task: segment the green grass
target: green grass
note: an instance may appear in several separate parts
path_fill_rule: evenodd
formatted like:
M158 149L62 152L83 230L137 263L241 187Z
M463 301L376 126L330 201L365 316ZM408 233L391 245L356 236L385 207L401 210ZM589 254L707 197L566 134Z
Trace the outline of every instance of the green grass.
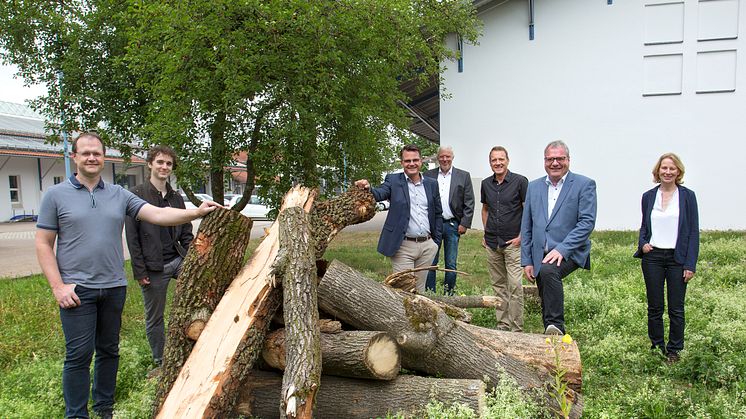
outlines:
M687 312L686 345L679 363L672 366L650 353L647 336L645 291L638 260L632 258L636 239L636 232L596 232L593 236L592 271L578 271L565 281L567 329L579 345L583 364L584 418L727 418L746 417L746 280L746 235L742 232L703 232L698 272L688 287L686 308ZM0 280L0 416L11 418L61 417L63 410L60 382L64 345L56 305L43 276ZM116 407L117 418L147 417L153 384L144 378L152 366L145 336L141 294L136 282L130 281L121 338L121 354ZM339 259L379 280L390 273L390 263L375 252L378 233L343 233L331 245L326 255L328 259ZM457 292L468 294L490 293L490 284L479 232L468 232L460 244L459 269L472 274L458 278ZM524 402L520 394L507 387L490 399L489 418L539 416L539 411ZM526 304L526 332L541 333L539 309L535 304ZM426 417L470 417L461 410L432 405ZM475 324L494 326L493 311L474 309Z

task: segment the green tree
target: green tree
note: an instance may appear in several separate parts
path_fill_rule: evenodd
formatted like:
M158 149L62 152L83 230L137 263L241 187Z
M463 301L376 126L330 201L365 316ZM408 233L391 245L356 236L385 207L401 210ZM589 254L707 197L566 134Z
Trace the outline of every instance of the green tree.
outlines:
M0 45L7 50L2 58L19 66L26 80L47 82L50 92L35 105L53 121L64 119L66 130L98 128L113 146L129 151L128 144L169 144L175 148L182 161L176 173L182 183L198 184L208 170L216 201L223 197L224 169L239 151L248 151L246 201L255 185L274 203L293 182L315 187L323 182L329 190L357 177L378 178L389 165L397 147L408 136L408 114L396 103L408 100L397 86L404 80L419 79L425 84L433 77L440 77L442 60L455 58L443 41L448 33L456 33L471 42L476 42L479 25L471 2L460 0L317 0L312 2L297 0L180 0L143 2L139 0L81 0L70 2L17 0L4 3L0 12ZM57 78L60 69L65 74L60 84Z

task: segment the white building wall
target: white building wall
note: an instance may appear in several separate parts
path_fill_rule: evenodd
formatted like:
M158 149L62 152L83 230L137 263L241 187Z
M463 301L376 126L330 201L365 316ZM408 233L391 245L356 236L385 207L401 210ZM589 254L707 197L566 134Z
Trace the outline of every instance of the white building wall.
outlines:
M739 209L746 207L741 159L746 153L746 127L742 115L746 106L746 47L744 39L744 7L736 0L687 0L679 2L615 0L611 6L605 0L535 0L536 39L528 40L528 8L526 0L509 0L479 15L484 22L484 33L478 46L464 45L463 73L458 73L456 63L447 63L444 86L450 98L440 100L441 144L453 144L455 154L454 165L471 172L478 200L480 180L491 174L487 159L490 147L503 144L510 152L510 169L533 179L543 175L543 148L551 140L562 139L570 146L572 171L592 177L597 181L598 197L597 229L637 229L640 224L640 194L653 186L651 168L661 154L672 150L680 156L686 166L685 184L697 193L702 229L746 229L746 219ZM711 31L737 32L738 38L702 41L697 38L718 37ZM721 93L696 93L700 90L732 86L736 91ZM677 90L680 94L657 96L642 96L646 92ZM673 41L668 43L645 45L646 42ZM727 53L701 54L724 49ZM475 227L481 226L480 216L476 216Z
M38 214L43 192L39 187L39 169L36 157L13 157L1 156L0 161L0 209L0 222L6 221L15 215L28 214ZM42 187L44 192L54 184L54 177L58 176L66 181L64 161L60 159L41 158L41 167ZM11 204L10 199L9 179L10 175L20 175L21 201L20 205ZM131 166L125 172L123 164L116 163L116 174L129 174L136 176L136 184L143 183L143 166ZM105 182L112 183L114 172L111 162L106 162L102 177ZM71 161L71 171L75 171L74 162Z

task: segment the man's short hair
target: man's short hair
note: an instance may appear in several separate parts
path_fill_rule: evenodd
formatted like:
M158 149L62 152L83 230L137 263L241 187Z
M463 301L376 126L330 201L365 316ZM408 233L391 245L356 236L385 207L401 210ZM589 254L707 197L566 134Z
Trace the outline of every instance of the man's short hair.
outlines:
M661 183L659 171L663 160L667 158L672 160L674 164L677 168L679 172L675 180L676 185L682 184L685 171L685 168L682 161L676 154L670 152L664 154L660 156L652 171L654 183Z
M104 156L106 152L106 147L103 141L98 133L94 131L88 131L80 134L73 140L72 145L72 153L77 153L77 143L79 139L86 137L97 139L101 143L103 150Z
M420 149L417 145L413 144L407 144L401 149L400 154L400 160L403 159L403 154L405 151L412 152L416 152L421 155Z
M454 153L452 146L448 145L440 145L438 149L437 155L440 155L441 153L441 152L445 151L449 152L453 157Z
M495 146L491 149L489 154L491 155L492 151L493 152L501 151L505 153L505 156L508 161L509 159L510 161L508 152L506 148L498 145L499 146Z
M175 151L171 147L164 145L158 145L149 149L146 158L146 162L152 164L158 154L162 154L171 157L173 161L173 167L175 170L177 163L177 157Z
M546 154L547 150L551 148L560 148L564 149L566 156L569 157L570 155L569 148L564 142L560 140L550 142L544 149L544 154Z

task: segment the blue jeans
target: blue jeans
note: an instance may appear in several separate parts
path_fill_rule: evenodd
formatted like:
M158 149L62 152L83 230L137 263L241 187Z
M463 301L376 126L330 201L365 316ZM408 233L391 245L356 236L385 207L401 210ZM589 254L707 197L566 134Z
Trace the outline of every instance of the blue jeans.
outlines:
M442 245L444 256L446 269L457 270L458 245L460 237L458 230L459 225L455 218L448 221L444 220L443 225L443 230L442 239L432 264L437 265L439 260L440 248ZM454 272L445 272L444 287L444 294L453 295L453 291L455 287L457 274ZM436 271L429 271L426 280L426 289L435 293L436 287Z
M62 380L63 394L66 406L65 417L88 418L87 403L91 389L89 368L95 348L96 357L95 361L92 394L94 411L99 412L111 411L113 407L119 356L119 339L122 313L126 297L126 286L104 289L95 289L78 286L74 290L80 300L80 306L67 309L60 309L60 316L66 344L66 354L63 369Z
M660 249L654 248L650 252L643 254L641 266L646 286L648 309L648 334L652 345L666 352L680 352L684 346L685 313L684 306L687 283L683 281L683 266L674 261L674 249ZM667 291L668 314L670 322L668 344L665 344L664 337L663 313L664 309L664 283Z
M161 365L164 351L165 341L164 310L166 306L168 287L171 278L176 278L181 269L183 259L178 256L170 262L164 264L163 271L159 272L153 271L147 271L150 283L151 284L141 287L144 305L146 326L146 334L151 350L153 358L155 364Z

